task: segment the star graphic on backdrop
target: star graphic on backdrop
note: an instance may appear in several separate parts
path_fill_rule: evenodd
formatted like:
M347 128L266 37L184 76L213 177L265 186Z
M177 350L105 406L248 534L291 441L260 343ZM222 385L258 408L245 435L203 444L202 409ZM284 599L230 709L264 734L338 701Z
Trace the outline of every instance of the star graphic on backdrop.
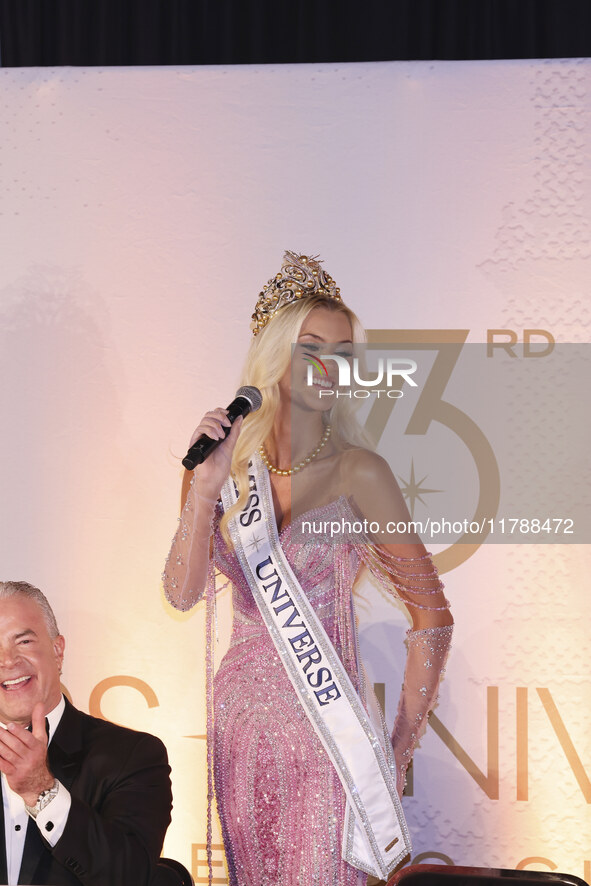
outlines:
M247 545L248 548L254 548L254 550L258 552L259 549L264 540L264 539L260 537L255 534L251 535L251 541Z
M401 490L405 498L409 504L411 518L414 518L414 509L417 500L426 505L422 495L442 492L445 490L424 488L421 484L426 480L427 474L422 479L417 481L415 477L414 459L411 459L411 464L410 477L408 481L399 476L401 483Z

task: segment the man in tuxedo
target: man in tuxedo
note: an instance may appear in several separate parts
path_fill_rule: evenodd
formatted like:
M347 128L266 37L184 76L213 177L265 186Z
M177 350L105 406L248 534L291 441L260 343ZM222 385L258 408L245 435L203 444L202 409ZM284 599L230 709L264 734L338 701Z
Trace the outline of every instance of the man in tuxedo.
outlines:
M159 882L153 877L170 817L172 803L168 761L164 745L153 735L137 732L89 716L73 707L61 694L60 677L65 644L48 601L38 589L24 582L0 582L0 761L3 823L0 827L0 883L69 886L145 886Z

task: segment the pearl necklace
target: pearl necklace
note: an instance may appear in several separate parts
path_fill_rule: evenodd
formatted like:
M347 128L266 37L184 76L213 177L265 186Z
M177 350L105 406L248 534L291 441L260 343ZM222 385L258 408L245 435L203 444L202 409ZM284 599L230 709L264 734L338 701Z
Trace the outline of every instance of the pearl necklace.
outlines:
M327 425L326 429L317 447L309 453L310 454L297 465L289 469L282 470L273 465L270 461L263 445L260 446L259 453L265 465L270 472L280 476L290 476L306 467L320 452L325 445L329 438L331 433L331 426Z

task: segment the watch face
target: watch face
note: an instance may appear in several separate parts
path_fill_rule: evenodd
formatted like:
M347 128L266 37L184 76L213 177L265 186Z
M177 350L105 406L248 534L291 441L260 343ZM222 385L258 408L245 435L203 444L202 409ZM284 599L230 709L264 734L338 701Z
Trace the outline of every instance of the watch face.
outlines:
M49 789L41 793L36 804L39 811L43 810L53 799L57 795L58 791L58 785L57 779L53 786Z
M28 813L34 818L36 818L39 812L43 810L53 799L57 795L59 788L59 783L56 779L52 788L42 792L39 796L35 806L29 806L25 803L25 807Z

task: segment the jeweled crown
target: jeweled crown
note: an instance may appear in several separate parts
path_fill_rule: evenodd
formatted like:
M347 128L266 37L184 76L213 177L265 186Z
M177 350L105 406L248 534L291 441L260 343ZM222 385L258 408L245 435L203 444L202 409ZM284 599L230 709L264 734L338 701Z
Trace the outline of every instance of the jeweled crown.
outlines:
M259 295L252 318L251 329L256 336L267 324L273 315L281 308L295 301L315 295L320 295L342 302L340 291L335 282L323 269L318 256L301 255L286 250L281 269L266 285Z

